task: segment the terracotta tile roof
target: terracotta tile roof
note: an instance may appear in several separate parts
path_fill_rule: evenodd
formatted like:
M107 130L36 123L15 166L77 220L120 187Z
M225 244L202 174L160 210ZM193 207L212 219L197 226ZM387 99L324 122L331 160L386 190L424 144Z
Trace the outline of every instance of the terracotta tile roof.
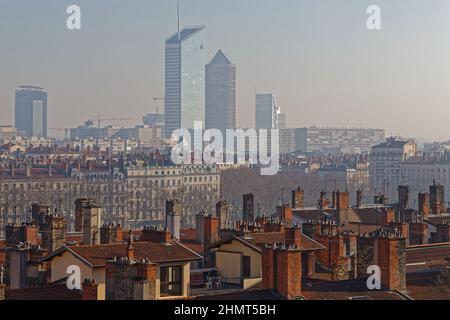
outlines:
M432 244L411 246L407 247L406 252L406 264L407 272L419 272L433 270L440 270L450 267L450 243L440 243L436 244Z
M69 290L66 284L59 284L57 285L53 285L37 287L21 289L14 289L6 291L6 300L81 300L82 296L82 292L79 290Z
M395 292L379 290L372 291L367 288L365 280L330 281L315 280L309 279L302 282L302 296L307 300L348 300L352 299L377 300L404 300L404 298L399 294Z
M137 242L133 243L134 253L134 257L139 260L146 259L152 262L157 263L181 261L187 261L200 260L203 258L186 247L174 241L173 242L167 243ZM122 243L118 244L96 245L87 245L63 247L43 259L46 261L59 254L63 251L68 251L81 258L87 264L94 267L101 267L105 266L107 260L113 259L115 257L125 257L127 254L127 243Z
M438 281L438 277L439 273L431 272L426 273L421 273L407 276L407 292L408 296L414 299L419 300L450 300L450 287L441 285Z
M198 254L203 255L204 251L204 245L193 241L182 241L182 244L191 250L197 253Z

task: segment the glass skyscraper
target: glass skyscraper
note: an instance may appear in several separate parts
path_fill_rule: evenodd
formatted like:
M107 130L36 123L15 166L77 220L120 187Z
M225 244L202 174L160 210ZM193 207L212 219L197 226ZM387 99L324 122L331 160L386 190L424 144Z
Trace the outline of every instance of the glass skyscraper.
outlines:
M15 97L15 125L17 130L24 133L27 137L47 137L47 92L43 88L31 86L21 86L16 90Z
M166 40L165 47L165 136L170 137L173 131L180 128L189 129L194 129L194 121L201 121L204 127L205 119L205 26L199 26L197 27L187 27Z
M206 67L206 129L216 128L225 132L226 129L234 129L236 126L236 68L220 49L211 61Z
M274 94L256 94L255 121L256 129L278 129L278 121L279 107L277 106Z

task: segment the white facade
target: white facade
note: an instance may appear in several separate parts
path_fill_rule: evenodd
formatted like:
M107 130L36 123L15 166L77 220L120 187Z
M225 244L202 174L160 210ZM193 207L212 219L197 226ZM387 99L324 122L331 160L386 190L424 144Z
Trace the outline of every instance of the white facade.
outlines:
M397 201L397 190L399 185L403 182L401 173L402 163L416 155L417 145L414 140L400 140L392 138L388 138L386 142L373 147L370 154L369 161L369 175L371 195L383 194L387 196L390 202L394 202Z

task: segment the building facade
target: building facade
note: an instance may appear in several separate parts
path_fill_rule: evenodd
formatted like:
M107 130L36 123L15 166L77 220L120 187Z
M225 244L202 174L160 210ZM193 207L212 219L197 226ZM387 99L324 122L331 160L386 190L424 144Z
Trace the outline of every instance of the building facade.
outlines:
M256 103L255 108L255 123L256 129L278 129L278 120L279 108L276 102L275 95L271 93L269 94L256 94L256 100L255 98Z
M15 126L18 131L29 137L47 137L47 93L44 88L29 86L21 86L16 90L15 97Z
M197 27L186 27L168 39L165 44L165 136L170 137L173 131L180 128L189 129L194 129L194 121L201 121L204 126L205 118L205 26Z
M206 65L206 129L220 129L223 133L227 129L234 129L236 126L236 68L220 49L208 65Z
M372 195L384 194L391 201L395 201L397 198L397 188L402 182L402 174L401 172L402 164L410 158L416 155L417 149L417 143L413 140L402 140L395 138L388 138L385 142L377 145L372 148L369 158L369 168L370 190Z

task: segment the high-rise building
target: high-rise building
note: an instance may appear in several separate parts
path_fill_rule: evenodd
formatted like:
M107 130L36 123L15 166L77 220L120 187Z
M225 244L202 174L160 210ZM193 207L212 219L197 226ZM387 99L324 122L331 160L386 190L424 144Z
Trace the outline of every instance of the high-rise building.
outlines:
M271 93L269 94L256 94L255 119L256 129L267 129L278 128L278 120L279 108L276 103L275 95Z
M18 131L23 133L29 137L47 137L47 92L43 88L31 86L21 86L16 90L15 97L15 125Z
M204 126L205 120L205 26L197 26L195 27L187 27L178 32L167 40L165 44L165 136L170 137L173 131L180 128L189 129L194 129L194 121L201 121Z
M219 50L209 64L206 65L206 129L210 129L212 128L219 129L223 132L227 129L234 129L236 126L236 68L225 55L222 50Z

